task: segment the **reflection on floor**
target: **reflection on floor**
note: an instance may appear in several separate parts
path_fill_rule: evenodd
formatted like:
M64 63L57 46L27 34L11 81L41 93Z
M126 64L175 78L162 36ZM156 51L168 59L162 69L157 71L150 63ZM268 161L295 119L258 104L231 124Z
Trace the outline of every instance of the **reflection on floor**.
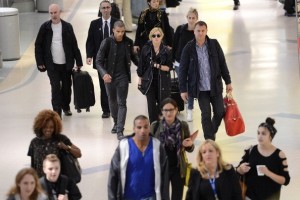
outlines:
M297 58L296 19L283 16L284 12L281 4L274 0L263 0L241 1L240 10L232 11L233 2L220 0L183 0L180 7L168 9L171 26L175 27L185 22L185 14L191 6L197 8L200 14L200 19L208 22L208 35L212 38L217 38L223 48L232 77L234 90L233 94L238 103L246 123L246 132L240 136L234 137L227 137L222 123L217 136L217 141L221 146L226 160L234 164L238 163L243 153L243 149L252 144L256 144L256 133L258 124L264 121L267 116L275 117L278 131L273 143L285 152L288 158L291 178L291 184L282 189L282 199L289 200L298 200L297 190L300 185L300 176L298 168L300 148L299 132L300 112L299 67ZM50 99L50 88L47 75L36 70L34 58L34 40L40 25L48 18L48 14L42 13L20 13L21 45L22 59L17 61L4 62L4 66L0 71L0 136L1 168L0 193L3 197L11 184L17 171L30 163L29 157L26 156L30 140L34 137L32 130L33 117L43 108L51 108ZM98 199L106 199L107 189L106 185L110 160L118 143L116 136L111 134L110 130L113 124L112 119L102 119L99 102L99 92L97 72L88 66L83 69L89 71L93 78L96 87L97 102L90 112L75 113L73 109L73 116L63 118L64 128L63 133L69 136L74 143L81 148L83 156L80 160L83 171L83 178L79 185L85 200ZM90 21L97 17L98 1L67 0L62 18L72 23L75 31L82 54L85 60L85 42ZM125 130L126 135L132 132L132 119L139 114L147 114L146 99L137 89L137 82L136 67L132 66L132 83L129 88L127 120ZM194 121L189 123L191 130L201 129L199 109L195 101ZM203 137L200 133L196 141L197 146L203 141ZM190 160L194 163L196 151L188 155ZM181 112L178 117L185 119L185 112ZM130 38L134 38L134 33L129 33Z

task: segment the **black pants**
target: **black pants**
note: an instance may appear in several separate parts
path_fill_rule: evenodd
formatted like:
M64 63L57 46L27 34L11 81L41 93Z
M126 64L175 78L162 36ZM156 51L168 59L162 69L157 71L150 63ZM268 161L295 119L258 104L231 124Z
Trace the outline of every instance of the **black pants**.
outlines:
M170 167L169 170L169 180L171 184L172 191L171 196L171 200L182 200L183 193L184 187L185 178L181 178L180 174L180 170L179 167Z
M288 14L292 14L295 13L295 0L285 0L284 7L284 8Z
M237 5L239 4L239 0L234 0L234 4Z
M109 106L108 97L106 89L104 82L104 81L101 76L98 70L98 75L100 88L101 92L100 90L100 101L101 107L103 112L107 112L109 113L110 111Z
M148 112L150 123L154 122L154 121L158 120L158 119L160 112L160 102L164 99L168 97L170 97L170 92L163 91L163 93L161 90L159 85L159 81L157 79L153 79L153 80L149 89L148 93L146 94L148 107Z
M221 93L216 95L216 96L211 97L210 95L210 91L201 91L199 92L198 101L201 112L201 119L202 127L204 134L204 138L206 139L210 139L215 140L215 135L217 132L221 122L225 113L224 103L223 101L223 97ZM213 112L213 118L212 115L212 110Z
M50 80L51 87L52 101L51 99L52 103L53 110L59 113L60 114L62 109L65 110L70 110L71 94L71 88L72 84L71 79L72 71L66 69L66 65L54 64L54 70L47 70L47 73Z

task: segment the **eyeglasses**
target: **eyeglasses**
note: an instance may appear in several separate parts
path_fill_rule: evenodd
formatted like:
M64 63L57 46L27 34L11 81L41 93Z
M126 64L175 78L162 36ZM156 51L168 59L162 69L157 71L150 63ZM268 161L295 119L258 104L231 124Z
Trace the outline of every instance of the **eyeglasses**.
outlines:
M101 9L105 10L106 9L110 9L112 7L108 6L106 7L102 7Z
M167 113L168 112L173 113L175 110L175 108L171 108L173 109L162 109L162 112Z
M152 34L151 37L154 38L156 37L159 38L162 36L159 34Z

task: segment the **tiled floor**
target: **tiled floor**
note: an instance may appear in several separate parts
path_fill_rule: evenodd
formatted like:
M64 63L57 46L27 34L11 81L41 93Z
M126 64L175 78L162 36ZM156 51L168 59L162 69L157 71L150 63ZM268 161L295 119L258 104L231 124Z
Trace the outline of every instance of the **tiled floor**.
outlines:
M297 54L296 23L296 18L283 17L282 5L274 0L241 0L240 10L232 11L233 4L232 0L183 0L180 7L168 10L171 25L175 27L185 22L185 16L188 8L192 6L197 8L200 14L200 19L208 22L208 35L212 38L217 38L223 48L232 77L234 90L233 94L237 101L246 123L246 132L240 136L234 137L226 136L223 123L217 136L217 141L221 146L227 161L236 164L239 160L243 153L243 149L252 144L256 144L256 132L258 124L264 121L267 116L275 117L278 132L273 142L285 152L288 158L291 181L290 185L282 188L282 200L299 200L300 175L299 171L300 151L299 129L300 115L300 94L299 67ZM29 165L30 159L26 156L30 140L34 137L32 130L33 119L39 110L46 108L51 108L49 79L45 73L40 73L35 69L34 52L34 40L40 25L48 18L48 14L40 13L20 13L21 47L22 58L17 61L4 62L4 66L0 71L0 148L1 162L0 195L4 200L4 196L13 181L16 173L20 168ZM80 160L83 171L83 177L79 186L83 195L83 200L106 199L108 168L113 153L118 143L115 135L110 134L112 119L101 119L99 100L99 89L96 71L85 65L83 69L89 71L93 78L96 87L97 101L96 106L92 108L90 113L77 113L73 109L73 116L63 118L64 128L63 133L69 136L74 143L81 148L83 156ZM62 18L72 23L76 34L83 58L85 59L85 42L90 21L97 17L98 1L66 0L64 12ZM147 114L146 99L137 89L137 82L136 67L132 65L132 76L133 80L129 90L127 119L125 130L126 134L131 133L133 118L139 114ZM195 103L194 121L189 123L191 130L201 129L199 108ZM204 138L201 133L196 140L197 147ZM194 162L195 152L188 156ZM181 112L179 117L185 118L185 112ZM134 32L128 35L133 38Z

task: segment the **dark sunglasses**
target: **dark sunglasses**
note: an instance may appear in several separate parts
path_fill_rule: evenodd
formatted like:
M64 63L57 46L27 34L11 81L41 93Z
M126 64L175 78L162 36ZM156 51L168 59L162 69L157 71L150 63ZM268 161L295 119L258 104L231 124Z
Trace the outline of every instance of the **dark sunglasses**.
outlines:
M152 34L151 37L154 38L156 37L159 38L162 36L159 34Z

